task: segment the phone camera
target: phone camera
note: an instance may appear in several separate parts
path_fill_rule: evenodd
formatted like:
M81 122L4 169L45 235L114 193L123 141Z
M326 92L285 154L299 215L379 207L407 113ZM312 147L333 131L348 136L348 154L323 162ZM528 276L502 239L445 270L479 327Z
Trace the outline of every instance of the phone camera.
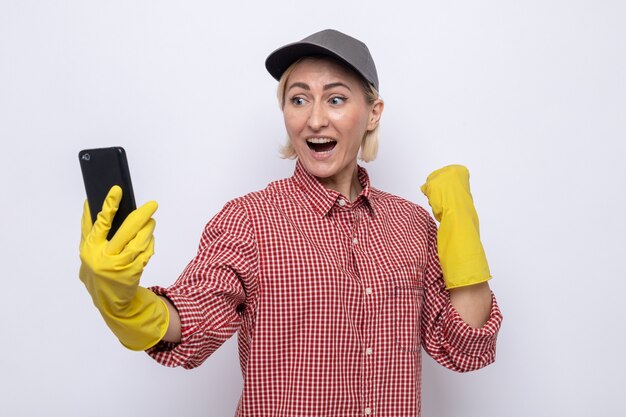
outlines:
M82 155L81 159L85 161L89 161L90 159L91 158L89 153L86 153Z

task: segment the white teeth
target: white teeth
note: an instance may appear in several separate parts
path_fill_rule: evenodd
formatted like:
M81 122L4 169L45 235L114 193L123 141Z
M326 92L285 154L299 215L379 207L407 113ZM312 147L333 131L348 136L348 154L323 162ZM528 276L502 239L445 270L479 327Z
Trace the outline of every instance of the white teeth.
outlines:
M336 140L329 138L307 138L307 142L319 144L324 143L334 142Z

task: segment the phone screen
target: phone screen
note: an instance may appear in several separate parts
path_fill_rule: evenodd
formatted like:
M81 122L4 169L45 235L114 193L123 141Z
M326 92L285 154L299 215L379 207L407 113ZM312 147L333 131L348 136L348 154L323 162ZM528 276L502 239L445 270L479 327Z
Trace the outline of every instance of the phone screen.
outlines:
M110 188L118 184L122 189L123 193L119 208L113 220L111 229L108 235L108 239L112 238L125 219L136 207L130 175L125 151L122 147L88 149L80 151L78 155L93 223L95 222Z

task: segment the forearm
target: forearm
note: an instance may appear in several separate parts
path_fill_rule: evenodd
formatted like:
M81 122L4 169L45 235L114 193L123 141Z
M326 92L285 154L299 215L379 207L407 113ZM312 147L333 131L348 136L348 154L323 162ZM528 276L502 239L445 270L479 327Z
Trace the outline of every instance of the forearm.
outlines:
M180 343L181 341L182 334L180 317L177 309L167 297L159 296L165 303L167 307L169 314L169 324L166 332L162 340L166 342L176 343Z
M452 305L466 323L473 328L480 328L486 323L490 315L492 304L492 297L490 288L487 282L461 287L454 288L449 290Z

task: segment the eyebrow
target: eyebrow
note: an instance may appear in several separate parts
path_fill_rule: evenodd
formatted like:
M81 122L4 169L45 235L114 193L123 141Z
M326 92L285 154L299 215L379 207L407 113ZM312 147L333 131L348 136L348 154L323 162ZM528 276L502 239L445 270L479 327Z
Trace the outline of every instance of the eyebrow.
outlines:
M351 91L350 87L344 83L340 82L336 82L325 85L322 89L327 90L337 87L344 87ZM305 90L310 91L310 89L309 85L303 82L296 82L292 84L291 84L287 90L288 91L292 89L292 88L299 87Z

